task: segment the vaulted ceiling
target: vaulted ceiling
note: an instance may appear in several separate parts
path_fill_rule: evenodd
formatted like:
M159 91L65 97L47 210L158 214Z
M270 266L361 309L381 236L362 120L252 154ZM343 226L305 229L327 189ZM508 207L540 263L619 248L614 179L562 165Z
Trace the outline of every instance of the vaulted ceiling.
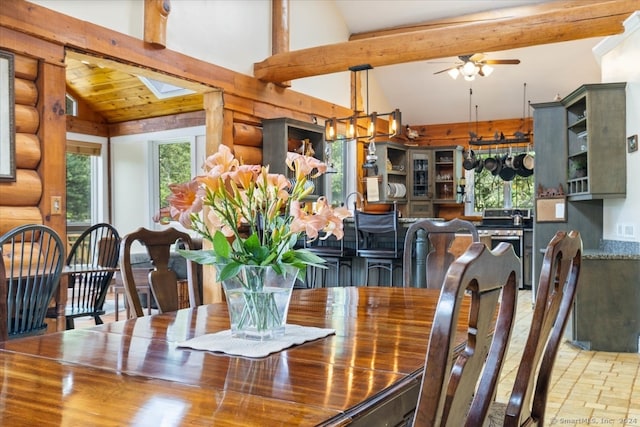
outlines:
M602 37L483 52L487 59L520 59L520 65L495 65L493 74L468 82L460 78L453 80L445 73L433 74L456 64L459 60L455 55L477 53L461 51L461 45L482 46L484 38L497 37L497 46L509 46L509 40L499 38L500 26L492 27L496 34L469 36L468 29L458 32L462 24L454 17L465 16L493 16L493 21L503 24L505 29L510 25L506 14L494 8L519 6L522 14L526 5L540 7L539 3L553 5L547 0L461 1L439 0L398 0L390 3L377 0L336 0L336 5L354 39L379 36L380 51L367 51L368 62L381 61L371 72L391 106L402 109L404 124L432 124L519 117L531 114L527 103L551 101L557 94L564 96L581 84L601 81L599 67L591 51ZM81 99L108 124L202 109L202 94L215 89L196 83L183 81L142 69L69 51L67 58L67 85L71 94ZM439 34L448 34L445 38L435 41L438 54L426 55L430 59L406 61L399 59L402 49L391 50L384 40L387 36L369 33L390 27L415 26L414 30L424 29L423 23L434 22ZM190 89L195 93L163 100L157 97L139 78L147 77ZM587 1L562 1L566 6L607 2L609 0ZM331 61L340 61L339 49L318 46L337 56ZM291 72L294 68L287 64L281 71ZM630 0L617 0L616 3L633 4ZM316 74L328 73L315 66ZM396 63L383 63L393 56ZM560 34L559 39L568 36ZM532 31L538 31L534 25Z

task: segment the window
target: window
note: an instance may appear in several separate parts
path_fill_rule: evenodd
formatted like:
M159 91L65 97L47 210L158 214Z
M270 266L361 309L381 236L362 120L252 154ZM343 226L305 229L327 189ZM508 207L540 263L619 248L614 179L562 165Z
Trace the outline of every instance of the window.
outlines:
M345 182L346 178L345 174L344 161L346 157L346 149L347 145L342 141L337 141L326 144L325 156L324 160L328 166L327 175L326 173L327 184L325 188L330 188L326 195L329 203L334 206L339 206L344 199L345 193Z
M103 175L106 168L102 153L103 143L82 141L83 135L71 135L74 139L67 140L66 147L66 211L67 231L70 239L79 234L93 224L104 221L108 214L104 211L106 195L106 190L104 186L105 179Z
M523 208L533 208L535 191L535 184L534 175L527 177L522 177L518 175L511 181L503 181L499 176L495 176L487 170L483 169L479 174L473 170L469 171L465 171L467 202L465 209L465 215L481 215L484 209L491 208L510 208L514 207ZM476 155L489 154L480 152Z
M202 173L198 168L203 164L204 159L198 163L196 153L201 150L196 146L196 136L191 136L165 140L152 141L151 145L152 159L152 168L153 174L150 183L151 187L150 191L152 204L151 209L151 217L156 214L163 208L168 207L167 197L170 195L169 184L176 183L182 183L190 181L192 177Z

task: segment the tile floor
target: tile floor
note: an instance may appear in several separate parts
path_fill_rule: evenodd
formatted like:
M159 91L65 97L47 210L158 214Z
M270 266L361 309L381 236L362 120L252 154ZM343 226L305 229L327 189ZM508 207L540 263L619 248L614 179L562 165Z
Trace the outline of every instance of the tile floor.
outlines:
M564 342L559 350L553 374L546 415L545 426L587 426L640 427L640 354L600 352L582 350ZM517 319L497 395L497 400L506 401L513 382L532 315L531 291L520 291ZM103 318L104 322L114 321L115 308L111 292L105 305L107 313ZM95 325L92 320L76 319L76 328L89 327ZM120 319L125 319L124 309L120 301Z

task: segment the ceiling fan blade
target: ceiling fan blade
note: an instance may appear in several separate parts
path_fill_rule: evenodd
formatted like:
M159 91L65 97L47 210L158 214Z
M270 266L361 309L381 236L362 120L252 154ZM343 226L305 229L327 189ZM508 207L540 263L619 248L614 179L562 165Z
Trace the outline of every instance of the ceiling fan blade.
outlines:
M485 56L484 54L480 53L476 53L472 55L468 57L468 59L473 62L477 62L482 61L482 60Z
M435 71L434 75L437 74L438 74L442 73L447 72L453 69L458 68L458 66L453 66L436 72Z
M520 63L520 59L497 59L493 60L489 60L481 61L485 64L511 64L515 65Z

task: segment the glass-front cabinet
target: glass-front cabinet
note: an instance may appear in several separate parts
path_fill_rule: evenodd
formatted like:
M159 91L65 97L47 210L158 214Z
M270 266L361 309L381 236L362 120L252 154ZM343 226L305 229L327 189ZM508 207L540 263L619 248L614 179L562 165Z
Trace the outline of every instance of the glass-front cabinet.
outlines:
M408 187L408 194L409 198L408 209L408 217L433 217L433 205L432 201L433 195L433 178L432 173L433 153L431 149L419 148L411 148L409 152Z
M431 167L431 150L410 150L410 175L409 188L410 194L409 196L411 200L424 200L431 199L433 196L431 185L432 180L430 175Z
M449 149L438 149L433 151L434 161L434 173L435 179L434 202L447 202L445 203L455 202L456 196L456 186L457 178L460 174L459 166L461 162L459 156L459 150L453 148Z

